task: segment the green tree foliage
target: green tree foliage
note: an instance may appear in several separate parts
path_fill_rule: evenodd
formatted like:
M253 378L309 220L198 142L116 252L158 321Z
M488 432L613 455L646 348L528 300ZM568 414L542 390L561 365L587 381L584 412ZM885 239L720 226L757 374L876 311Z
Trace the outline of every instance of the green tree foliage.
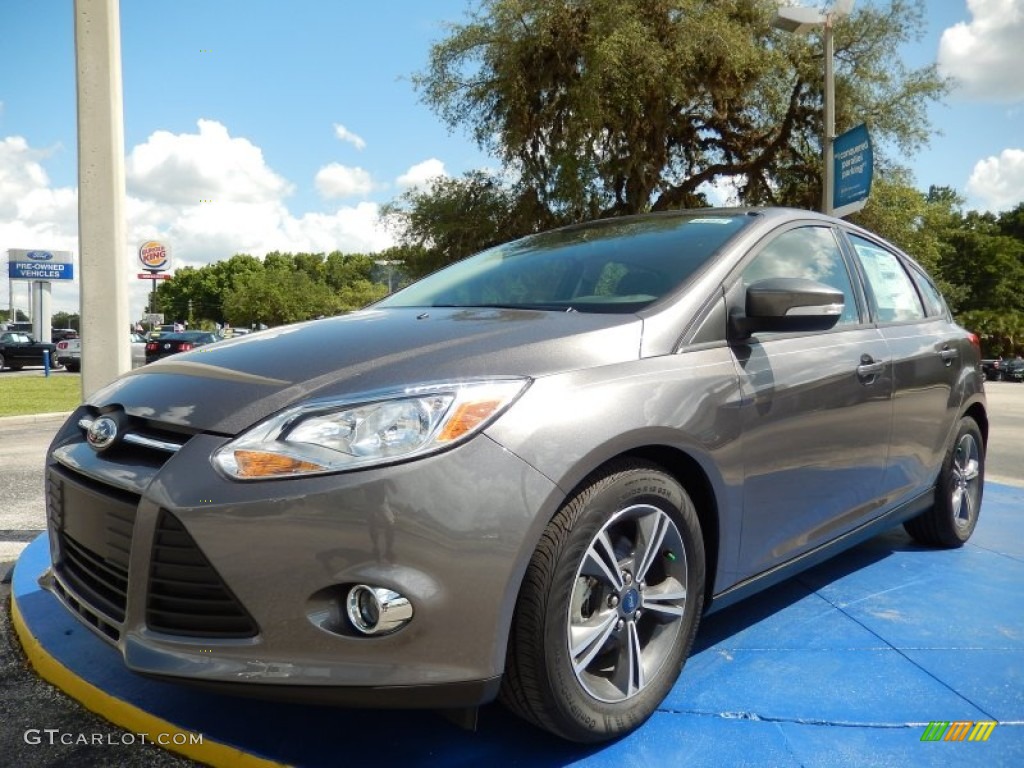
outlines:
M248 254L237 254L228 259L198 268L190 267L179 267L171 279L163 282L157 290L157 303L155 311L163 312L167 320L188 320L191 301L191 322L206 319L222 324L226 319L222 307L222 295L246 275L263 272L263 263L258 259Z
M472 171L459 178L438 177L432 180L425 189L413 188L383 208L382 214L405 245L395 256L404 261L410 275L417 277L427 274L446 264L505 241L558 225L564 221L541 205L536 195L523 183L513 185L482 171Z
M273 251L262 260L246 254L237 254L226 260L198 268L180 267L173 277L162 284L157 291L157 307L168 320L188 320L193 327L217 323L246 327L256 324L276 325L353 311L381 298L387 293L386 276L383 284L377 279L373 257L361 254L284 253Z
M78 313L70 313L61 311L53 314L51 320L51 326L54 328L70 328L76 330L80 330L80 317Z
M246 275L224 294L223 303L224 314L229 323L236 326L247 326L255 324L280 325L335 314L339 308L338 298L325 282L315 282L306 272L275 259L263 272Z
M521 202L527 189L535 195L534 205L555 222L704 204L702 184L734 178L742 201L814 207L820 198L820 138L822 131L822 70L820 37L787 34L770 26L778 4L773 0L488 0L432 48L428 68L414 79L426 101L452 129L467 129L480 145L501 159L510 177L518 179L511 200ZM927 140L926 105L947 89L932 67L909 71L899 57L899 45L922 34L922 0L893 0L884 7L860 3L851 18L837 22L835 36L838 131L864 120L877 143L909 152ZM443 232L425 238L413 222L420 206L441 205L462 190L479 188L479 179L465 179L407 201L412 242L443 248ZM493 213L479 224L482 241L500 215Z

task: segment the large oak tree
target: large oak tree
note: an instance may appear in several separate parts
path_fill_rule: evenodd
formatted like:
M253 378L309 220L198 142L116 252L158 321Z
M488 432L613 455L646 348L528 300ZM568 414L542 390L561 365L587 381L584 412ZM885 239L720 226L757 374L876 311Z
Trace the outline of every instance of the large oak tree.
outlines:
M484 0L431 49L428 67L414 78L424 98L452 130L464 130L504 165L500 173L488 178L479 172L406 193L386 211L405 233L404 242L434 248L446 244L430 232L447 226L443 206L486 188L507 205L505 214L486 216L461 238L474 248L569 221L705 204L706 184L731 184L741 202L815 207L820 199L823 71L821 35L798 36L772 28L776 0ZM875 141L881 166L918 148L929 136L926 106L948 88L933 67L910 69L900 59L900 45L922 34L921 0L892 0L883 7L863 2L834 28L838 131L866 122ZM458 258L472 251L455 244L439 260Z

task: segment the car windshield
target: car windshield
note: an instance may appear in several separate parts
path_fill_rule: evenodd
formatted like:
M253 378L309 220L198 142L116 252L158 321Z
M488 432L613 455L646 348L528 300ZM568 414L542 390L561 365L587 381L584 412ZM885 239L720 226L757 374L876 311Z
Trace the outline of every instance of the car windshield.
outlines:
M19 333L5 333L2 337L2 341L10 343L31 343L32 339L27 335Z
M472 307L487 306L585 312L633 312L669 293L702 267L728 240L754 218L744 213L699 211L685 214L658 214L620 219L609 219L527 237L481 252L435 273L379 302L376 307Z

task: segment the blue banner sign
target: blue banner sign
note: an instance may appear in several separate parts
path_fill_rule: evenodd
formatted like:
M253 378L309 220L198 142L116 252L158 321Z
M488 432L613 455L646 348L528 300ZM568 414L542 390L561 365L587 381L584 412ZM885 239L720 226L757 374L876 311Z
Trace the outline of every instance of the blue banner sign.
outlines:
M71 252L55 250L36 250L8 249L8 268L9 278L13 280L33 280L40 281L63 280L74 280L74 266Z
M862 124L833 139L833 215L842 216L859 211L865 205L870 193L873 175L873 154L870 136L865 125Z
M57 263L39 261L35 262L9 262L9 279L36 280L70 280L74 279L73 264Z

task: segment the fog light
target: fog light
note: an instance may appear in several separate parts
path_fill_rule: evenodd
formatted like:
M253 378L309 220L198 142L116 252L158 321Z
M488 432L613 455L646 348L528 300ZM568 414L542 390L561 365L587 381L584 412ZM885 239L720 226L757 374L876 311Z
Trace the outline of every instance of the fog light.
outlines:
M413 618L413 607L406 597L386 588L359 584L351 588L347 598L347 615L353 626L360 632L367 635L377 635L390 633L402 627Z

